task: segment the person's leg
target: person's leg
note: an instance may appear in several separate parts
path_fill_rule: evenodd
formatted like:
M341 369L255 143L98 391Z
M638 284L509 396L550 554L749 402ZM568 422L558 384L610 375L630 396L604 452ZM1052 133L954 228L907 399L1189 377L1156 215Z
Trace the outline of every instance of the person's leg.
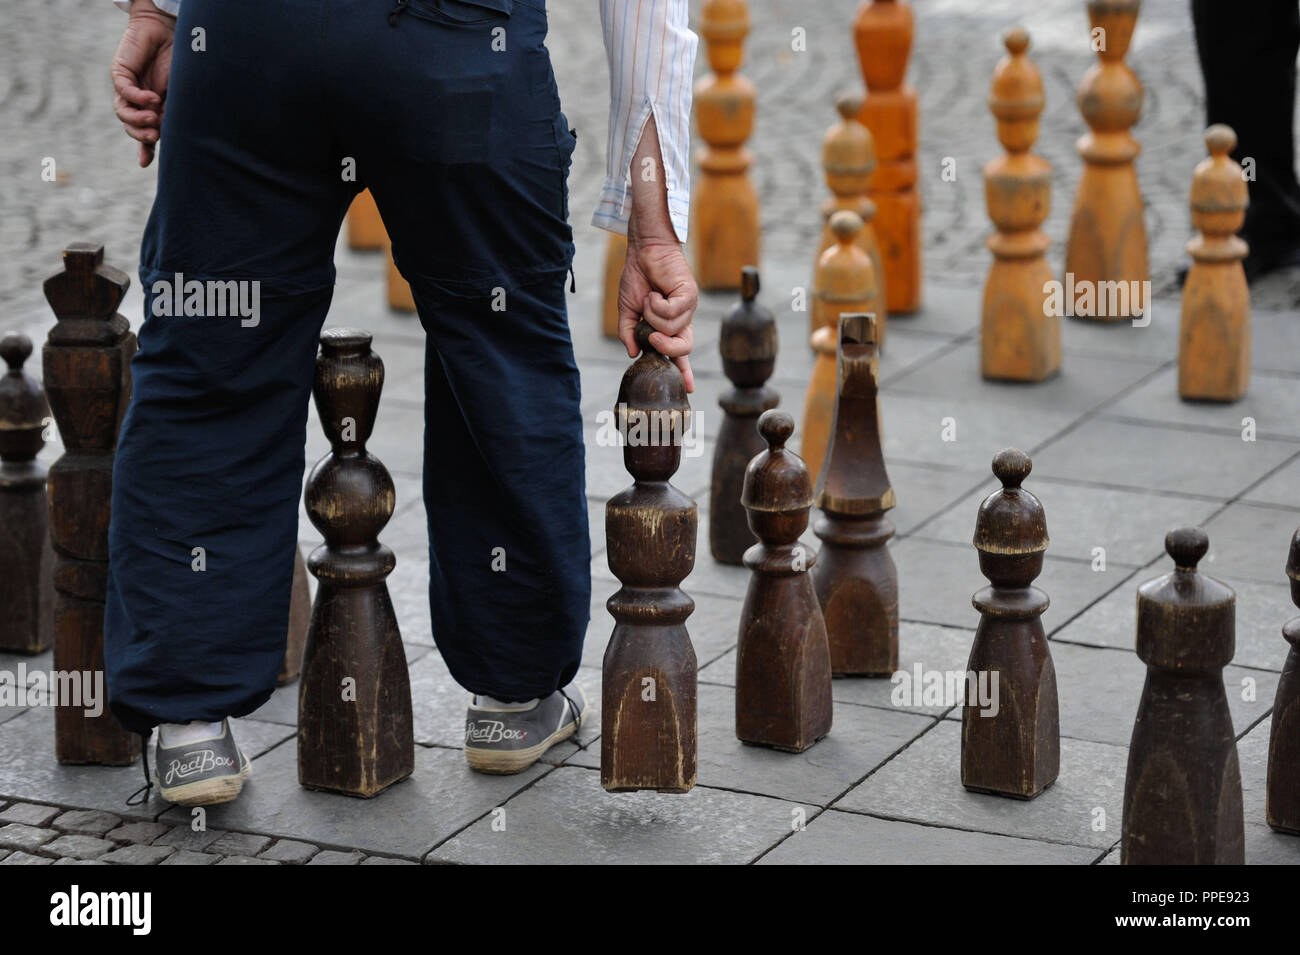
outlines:
M1254 161L1255 179L1249 183L1250 201L1241 235L1249 243L1248 272L1257 270L1300 248L1300 186L1296 179L1293 133L1296 82L1296 59L1300 44L1300 6L1293 0L1268 0L1244 12L1240 6L1215 0L1191 0L1198 54L1205 85L1207 125L1221 122L1232 127L1239 138L1233 159Z
M272 693L285 647L307 414L318 336L332 293L334 238L355 185L343 182L320 95L315 43L321 0L184 0L179 21L159 153L159 182L140 257L147 311L132 369L135 390L123 424L114 470L105 650L109 697L115 715L128 728L142 733L161 723L214 722L251 712ZM173 288L180 276L184 314L175 314Z
M350 18L346 34L331 21L332 54L349 63L354 83L339 93L355 106L340 114L352 118L346 139L361 151L360 168L377 201L427 331L424 495L430 530L431 600L435 639L454 678L470 692L512 702L550 696L576 674L590 606L590 563L579 381L566 318L563 284L572 259L572 234L567 224L566 175L575 140L561 112L544 40L546 16L536 0L515 0L511 16L463 3L416 0L389 26L387 2L345 0L336 16Z

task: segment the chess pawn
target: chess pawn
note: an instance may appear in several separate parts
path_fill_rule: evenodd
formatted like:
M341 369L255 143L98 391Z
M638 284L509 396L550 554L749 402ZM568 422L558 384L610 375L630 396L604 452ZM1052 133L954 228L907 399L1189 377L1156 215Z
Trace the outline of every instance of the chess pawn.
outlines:
M410 285L402 275L394 259L391 243L385 235L383 243L386 261L386 297L389 308L398 311L415 312L417 308Z
M696 503L669 482L680 464L682 442L690 426L691 409L680 370L650 344L651 327L642 320L635 329L640 355L623 375L615 411L624 440L624 464L635 484L608 499L605 518L608 566L622 586L606 603L616 622L603 659L602 694L601 783L608 792L647 789L676 793L690 791L696 780L697 661L685 624L695 602L678 587L694 566L697 529Z
M764 384L773 372L777 350L777 329L774 315L755 301L760 287L758 269L747 265L741 273L741 301L722 321L720 345L723 369L733 387L718 399L724 415L715 446L713 460L709 517L710 548L714 559L722 563L741 565L746 550L756 542L740 499L748 463L766 447L756 428L758 416L777 405L780 396Z
M1300 835L1300 615L1289 620L1283 628L1283 635L1291 646L1277 687L1272 715L1267 777L1266 821L1276 831ZM1289 579L1293 603L1300 608L1300 529L1291 540L1286 570Z
M1148 669L1130 744L1124 796L1120 863L1175 865L1241 864L1245 861L1242 792L1234 733L1223 681L1223 668L1233 659L1235 638L1235 593L1223 583L1197 572L1196 565L1209 549L1208 536L1200 528L1180 527L1167 534L1164 547L1176 565L1173 572L1147 582L1138 589L1136 651Z
M858 118L872 133L878 165L870 178L869 193L876 205L875 229L885 270L882 286L888 294L883 303L890 314L915 312L921 305L922 250L920 228L920 200L916 189L918 132L917 93L904 79L913 36L913 14L910 5L894 0L875 0L863 3L855 19L855 41L867 92Z
M979 508L974 536L981 572L992 584L975 593L971 601L981 615L966 670L975 677L975 688L968 686L962 717L961 775L964 788L1022 799L1031 799L1056 780L1059 768L1059 727L1056 676L1041 618L1049 603L1046 593L1031 585L1042 569L1044 554L1049 543L1043 507L1036 497L1020 486L1032 467L1029 457L1017 449L1005 449L993 458L993 472L1003 486L986 498Z
M833 196L822 204L823 229L814 262L814 300L816 296L816 268L823 253L837 243L830 227L830 219L835 212L845 210L857 213L864 225L855 242L872 261L879 298L879 317L884 320L887 296L884 280L884 269L873 221L876 211L875 203L868 196L868 183L876 165L874 146L870 132L857 118L862 108L863 98L860 94L843 94L837 98L835 105L841 119L827 131L823 141L822 161L827 184ZM810 311L810 333L816 329L816 315Z
M746 0L704 0L700 27L712 72L697 83L693 95L698 132L705 145L698 155L700 174L691 206L691 231L695 252L695 276L701 290L734 290L743 265L759 262L759 227L758 196L747 173L754 159L745 144L753 130L756 102L755 86L738 71L743 58L743 43L751 25Z
M623 234L610 233L606 245L602 299L602 332L606 337L618 339L618 317L619 313L618 296L621 279L628 252L627 236Z
M1249 192L1241 168L1229 155L1236 145L1236 135L1230 127L1218 123L1206 129L1205 140L1210 156L1195 167L1190 199L1193 225L1201 232L1186 245L1193 260L1183 287L1179 360L1179 390L1181 398L1233 402L1244 395L1250 379L1250 295L1241 261L1248 251L1246 243L1235 234L1243 225Z
M981 371L984 378L1039 382L1055 374L1061 363L1061 335L1059 315L1048 315L1046 289L1053 278L1044 255L1051 242L1040 227L1050 211L1051 165L1030 151L1037 138L1044 97L1041 75L1026 53L1030 40L1024 28L1013 28L1002 36L1008 53L996 67L988 103L995 117L999 141L1008 152L984 166L985 197L989 214L997 230L987 243L995 258L984 291L981 343Z
M1144 87L1125 61L1141 0L1088 0L1088 10L1099 61L1087 70L1077 91L1077 104L1090 129L1076 143L1084 165L1074 204L1066 246L1064 287L1093 292L1095 306L1076 310L1074 295L1067 295L1067 313L1107 321L1126 320L1143 314L1148 305L1149 275L1144 211L1134 161L1141 148L1130 131L1141 113ZM1114 311L1102 301L1103 283L1123 282L1129 294L1117 296Z
M0 354L9 369L0 379L0 651L34 654L44 651L53 643L54 584L53 571L54 557L49 534L45 468L34 460L45 443L42 432L51 413L41 386L22 370L32 351L32 342L27 336L13 331L0 339Z
M277 679L277 685L284 686L296 680L301 672L311 614L311 600L306 567L301 548L296 547L294 557L294 569L285 655Z
M802 753L829 732L832 721L831 666L825 625L808 571L817 558L798 539L807 527L812 498L809 474L801 459L784 447L795 427L792 417L784 411L768 410L758 419L758 430L767 446L747 465L742 499L752 530L760 541L746 552L744 562L752 574L740 620L735 703L737 736L742 742Z
M305 503L308 516L326 541L310 555L307 566L318 581L301 675L298 720L299 781L304 787L369 797L410 775L414 767L412 708L408 672L397 620L385 580L396 564L393 552L376 540L396 506L393 481L387 469L365 449L374 427L384 376L383 362L371 349L371 334L356 329L330 328L322 332L313 386L317 412L332 449L314 467L306 482Z
M351 249L361 251L376 251L384 248L387 237L387 233L375 201L369 189L362 191L353 201L347 214L347 234L348 244Z
M816 503L823 513L813 529L823 544L813 578L828 634L832 672L838 676L889 676L897 670L899 622L897 570L885 544L894 535L894 526L884 513L896 505L882 454L878 401L879 353L875 343L877 322L870 314L845 314L840 317L837 393L830 442L816 492Z
M839 318L846 313L878 313L880 299L870 258L856 245L863 223L856 213L842 209L831 216L830 225L837 244L825 252L818 264L816 285L819 289L813 303L815 327L809 341L816 355L805 403L800 453L815 484L821 471L835 405ZM885 323L877 322L878 345L883 345Z

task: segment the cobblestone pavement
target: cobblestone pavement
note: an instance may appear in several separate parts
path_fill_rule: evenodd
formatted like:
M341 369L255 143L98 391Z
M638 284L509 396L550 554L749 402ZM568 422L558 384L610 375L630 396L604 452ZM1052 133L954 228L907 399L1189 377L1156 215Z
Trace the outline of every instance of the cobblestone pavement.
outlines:
M892 552L901 576L901 669L964 670L976 620L968 598L984 583L969 541L978 500L990 490L989 461L998 448L1016 444L1034 456L1029 486L1043 500L1053 541L1039 582L1053 602L1044 619L1061 688L1062 777L1030 804L964 792L958 779L958 709L893 701L889 681L836 680L833 733L803 755L782 754L739 745L732 726L735 639L747 572L714 564L703 545L684 588L697 602L688 624L700 663L699 784L689 795L605 794L598 785L598 716L524 775L488 778L468 771L460 747L466 693L452 682L431 638L420 482L421 346L418 322L382 307L382 261L339 248L339 283L330 322L370 328L388 373L372 450L394 473L399 509L381 537L399 556L389 583L409 657L418 744L414 776L368 802L302 790L296 782L296 686L284 688L234 730L253 763L253 778L237 803L210 809L203 820L158 800L127 808L141 768L58 767L50 710L0 707L0 863L327 863L547 861L702 862L1116 862L1127 746L1145 671L1133 652L1135 586L1166 569L1162 535L1177 522L1206 526L1213 548L1202 566L1238 591L1237 651L1226 677L1244 779L1248 862L1300 861L1300 843L1263 825L1263 782L1271 703L1287 647L1279 628L1294 612L1282 572L1289 535L1300 522L1300 332L1284 280L1256 295L1254 371L1250 394L1234 406L1183 405L1176 397L1176 298L1158 298L1151 328L1065 323L1063 374L1034 388L985 383L978 375L979 285L988 262L979 168L996 150L984 99L1001 29L1024 14L1048 88L1041 152L1055 163L1057 194L1049 232L1060 239L1079 168L1071 144L1082 130L1071 91L1090 57L1073 49L1087 26L1076 2L919 1L914 81L922 93L927 300L920 314L892 321L882 366L885 455L898 499ZM0 301L7 323L42 338L50 320L38 289L67 240L104 240L110 262L131 272L154 176L132 167L130 146L111 121L104 70L122 20L109 6L53 0L12 10L4 37L0 124L4 233L0 240ZM805 314L790 312L787 289L806 284L823 188L816 156L834 92L856 81L846 33L854 4L754 1L756 27L747 71L761 91L755 174L764 206L764 300L777 312L783 346L774 380L785 407L798 413L810 371ZM594 584L592 616L580 678L597 702L601 657L612 625L603 601L617 586L605 566L603 500L629 482L617 452L596 442L598 411L612 405L627 358L596 331L602 236L583 222L603 174L604 70L589 0L553 0L552 49L567 113L581 131L572 180L579 286L569 305L583 382ZM1157 275L1170 275L1186 236L1187 178L1201 151L1199 85L1184 2L1147 2L1131 61L1148 84L1141 171ZM703 439L674 482L705 503L722 380L716 355L718 319L730 296L708 296L698 313L696 409ZM27 660L0 653L0 671L51 666L50 654ZM56 156L67 181L41 185L39 160ZM306 458L316 461L327 447L313 417ZM957 182L939 182L941 157L957 158ZM808 30L808 52L788 50L793 26ZM942 419L956 419L957 441L941 440ZM303 548L320 542L303 516ZM1242 440L1242 419L1250 417L1258 439ZM124 312L138 322L136 289Z

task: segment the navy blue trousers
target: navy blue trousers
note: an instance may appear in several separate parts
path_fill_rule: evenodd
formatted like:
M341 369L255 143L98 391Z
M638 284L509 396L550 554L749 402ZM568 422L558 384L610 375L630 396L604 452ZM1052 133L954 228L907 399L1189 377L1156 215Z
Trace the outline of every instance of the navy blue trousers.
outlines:
M122 724L139 732L163 722L208 721L250 713L271 695L284 651L304 463L305 428L318 338L332 297L335 241L346 209L361 188L370 187L393 242L394 257L412 288L426 336L424 491L430 543L430 596L435 640L454 678L469 691L513 701L548 695L576 674L590 606L590 568L579 379L567 323L563 289L574 251L567 219L567 178L575 137L562 113L548 54L543 0L411 0L394 17L395 0L184 0L178 24L158 157L160 183L142 247L140 274L146 298L131 404L124 421L114 471L105 654L110 705ZM259 315L171 315L155 305L179 272L186 282L259 282ZM206 569L195 571L196 547L202 547Z

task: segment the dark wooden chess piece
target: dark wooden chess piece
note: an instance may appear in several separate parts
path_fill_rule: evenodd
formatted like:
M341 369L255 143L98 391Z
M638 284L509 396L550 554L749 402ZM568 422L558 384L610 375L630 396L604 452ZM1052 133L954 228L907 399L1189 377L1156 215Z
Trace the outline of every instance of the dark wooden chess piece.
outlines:
M822 514L813 529L823 543L813 578L829 639L831 667L834 675L888 676L897 670L899 621L897 570L886 546L895 529L884 513L895 506L895 496L886 471L881 444L878 398L879 357L876 316L860 313L840 315L837 395L829 445L814 499Z
M756 542L740 500L746 468L753 457L765 448L756 428L757 417L778 404L779 394L764 385L774 370L777 348L777 330L774 315L755 301L760 287L758 269L748 265L742 270L741 287L742 302L725 316L722 323L720 345L723 369L733 388L718 399L724 414L714 451L709 516L710 547L714 559L722 563L741 565L746 550Z
M369 797L410 775L415 765L411 696L404 649L385 580L396 564L394 553L376 540L396 506L394 484L386 468L365 449L375 423L384 376L383 362L371 349L371 334L356 329L332 328L323 331L313 386L315 407L332 449L314 467L306 482L305 500L308 517L326 540L308 558L308 567L318 581L300 682L298 733L299 782L304 787Z
M624 464L636 483L608 499L605 518L608 568L623 585L606 603L616 623L604 655L602 687L601 783L608 792L647 789L676 793L688 792L696 781L697 661L685 624L695 602L678 587L694 566L698 518L695 502L669 482L680 465L682 440L689 427L691 411L682 375L674 363L657 352L650 343L651 327L642 319L635 331L640 354L623 376L615 410L624 444Z
M1138 589L1136 651L1148 669L1131 740L1125 783L1120 863L1175 865L1244 863L1244 829L1241 785L1235 739L1223 681L1223 669L1232 659L1235 646L1235 594L1229 587L1195 569L1210 545L1205 531L1194 527L1178 527L1167 534L1164 547L1175 563L1175 571L1145 583Z
M977 592L971 602L981 614L967 668L983 699L973 699L969 682L962 717L961 775L964 788L1023 799L1031 799L1056 780L1059 769L1059 725L1056 675L1040 616L1050 604L1046 594L1031 584L1041 572L1048 539L1044 510L1037 498L1020 486L1032 467L1029 457L1017 449L1005 449L994 456L992 470L1004 487L988 496L979 508L973 542L979 553L980 570L992 585Z
M758 430L769 448L753 458L746 471L742 498L752 529L761 541L745 552L745 564L752 572L739 628L735 705L737 737L744 742L802 753L830 731L832 720L831 668L826 629L808 571L816 559L798 539L806 528L812 500L810 476L802 460L784 447L794 430L793 418L783 411L767 410L758 421Z
M311 601L306 566L299 546L295 550L293 579L285 656L276 682L282 687L296 680L301 672L311 614Z
M42 349L43 377L48 401L66 452L49 468L48 489L51 544L55 553L54 669L62 671L104 672L103 627L108 575L108 541L114 456L121 422L130 400L132 385L130 361L138 346L126 319L116 311L130 283L126 274L103 263L103 245L74 242L63 252L64 270L46 280L43 291L57 318ZM82 706L66 705L55 708L56 754L59 763L128 765L139 755L139 736L124 731L106 707L98 716L88 716Z
M43 433L51 412L40 385L22 370L34 347L29 337L13 331L0 340L0 354L9 369L0 379L0 651L34 654L42 652L53 643L54 586L53 581L54 553L50 542L45 467L34 460L45 443Z
M1300 615L1291 619L1284 625L1283 634L1290 646L1276 692L1272 716L1267 776L1266 820L1274 830L1300 835ZM1300 529L1291 540L1286 570L1290 582L1292 601L1300 608Z

